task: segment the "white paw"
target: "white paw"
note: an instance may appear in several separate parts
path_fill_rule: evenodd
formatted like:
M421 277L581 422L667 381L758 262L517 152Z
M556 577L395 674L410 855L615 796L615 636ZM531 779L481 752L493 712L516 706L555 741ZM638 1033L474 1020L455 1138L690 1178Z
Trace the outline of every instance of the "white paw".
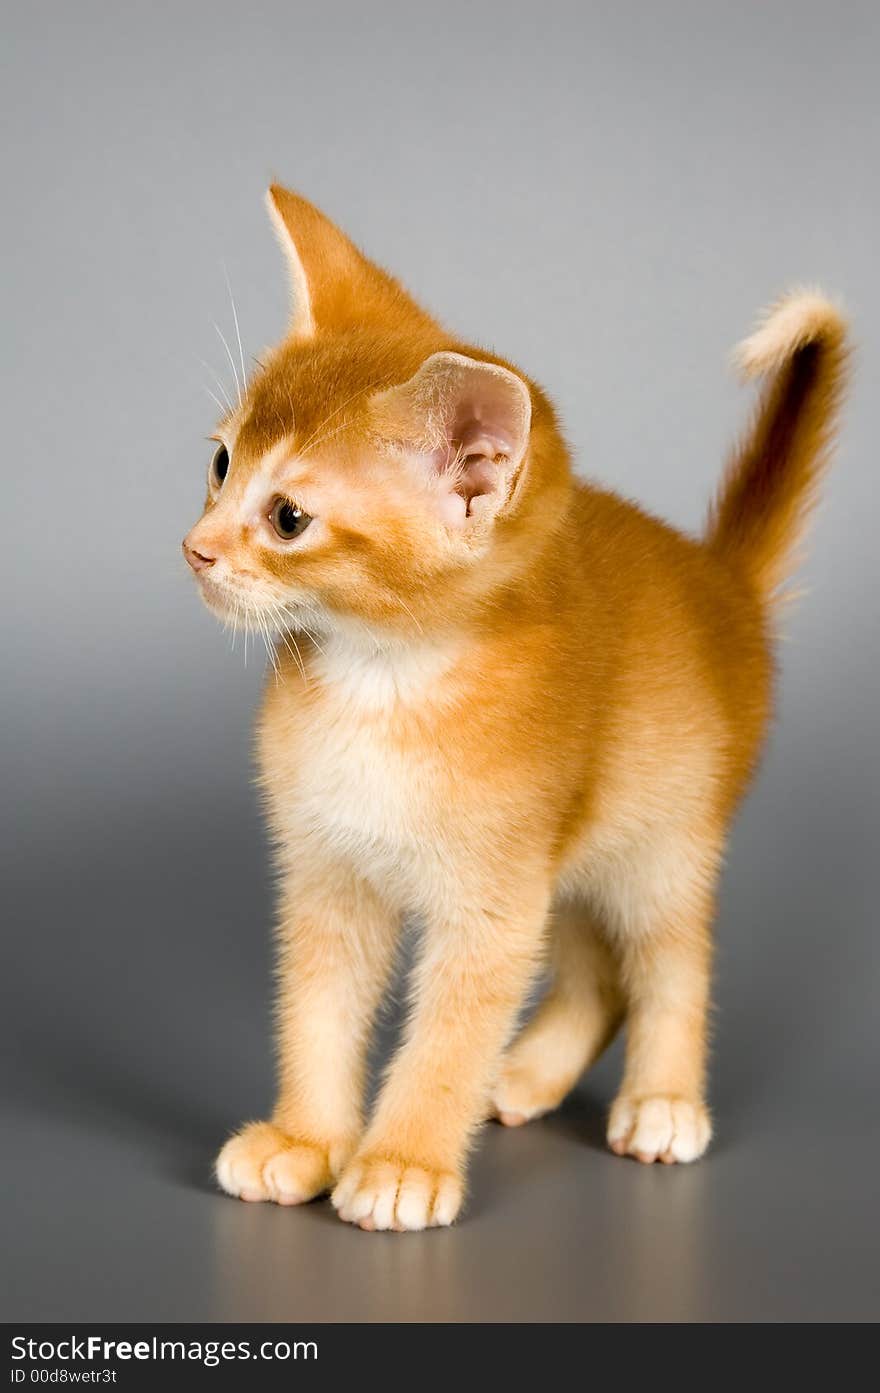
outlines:
M463 1198L463 1182L453 1172L432 1170L375 1155L365 1155L352 1161L344 1172L331 1198L340 1218L368 1230L418 1231L430 1227L449 1226L458 1214Z
M215 1164L215 1173L220 1187L230 1195L249 1201L269 1201L284 1205L304 1203L327 1190L333 1182L327 1148L292 1138L270 1123L253 1123L244 1128L224 1145Z
M708 1112L702 1104L675 1097L654 1096L638 1099L619 1097L612 1106L607 1132L608 1145L618 1156L630 1155L646 1164L658 1160L666 1164L694 1162L705 1152L711 1138L712 1129Z

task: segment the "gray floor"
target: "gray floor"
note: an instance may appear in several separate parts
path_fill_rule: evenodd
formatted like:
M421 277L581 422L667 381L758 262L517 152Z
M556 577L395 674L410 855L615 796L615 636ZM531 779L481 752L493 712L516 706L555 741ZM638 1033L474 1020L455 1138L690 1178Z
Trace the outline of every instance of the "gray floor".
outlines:
M174 819L138 804L108 823L92 864L54 864L22 886L6 1025L13 1029L11 1106L4 1116L4 1317L15 1320L808 1320L873 1319L879 1315L878 1274L876 1035L870 962L854 929L868 907L842 901L830 872L846 866L799 861L798 844L810 824L833 824L840 814L833 785L825 786L823 809L795 797L787 819L784 771L775 756L736 837L721 919L715 1087L718 1141L707 1161L689 1169L647 1168L612 1157L602 1147L602 1115L619 1065L614 1051L558 1115L516 1132L488 1126L475 1159L473 1193L466 1217L453 1232L373 1236L341 1225L325 1202L298 1211L247 1205L216 1195L208 1178L212 1155L228 1128L269 1104L267 888L254 806L222 800L200 820L181 797ZM776 817L780 828L771 848L759 830Z
M15 1162L21 1170L13 1229L6 1251L11 1287L3 1299L4 1319L130 1320L501 1321L861 1320L877 1318L876 1126L859 1130L848 1119L826 1119L818 1134L808 1111L751 1115L749 1128L722 1113L729 1134L706 1165L684 1172L617 1163L601 1150L599 1109L580 1096L557 1117L515 1135L493 1126L478 1155L473 1196L466 1218L456 1230L403 1236L362 1234L339 1223L326 1201L297 1211L241 1204L212 1193L205 1176L216 1132L197 1112L176 1117L174 1098L143 1098L143 1113L116 1111L109 1100L13 1118Z

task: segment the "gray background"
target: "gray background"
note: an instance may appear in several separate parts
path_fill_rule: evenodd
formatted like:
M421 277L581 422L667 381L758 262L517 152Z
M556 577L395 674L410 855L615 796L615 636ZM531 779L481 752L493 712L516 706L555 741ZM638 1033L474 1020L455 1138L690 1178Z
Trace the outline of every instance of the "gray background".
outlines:
M3 707L7 1101L3 1109L4 1315L9 1319L860 1320L878 1315L876 850L878 825L876 481L880 292L878 268L878 7L858 4L349 4L56 4L7 5L3 83ZM270 880L250 770L250 719L263 673L200 607L178 546L199 510L213 414L202 357L229 378L212 320L233 335L222 262L235 290L248 355L279 334L285 319L285 281L260 199L273 175L307 193L462 333L496 346L553 390L581 467L689 528L697 526L749 397L726 373L726 355L761 305L792 282L819 280L850 305L859 346L857 377L804 579L809 594L786 621L780 719L762 774L734 835L720 914L714 1100L719 1138L708 1161L689 1169L642 1168L604 1153L600 1127L619 1063L612 1057L557 1116L517 1133L488 1128L475 1161L470 1212L456 1231L397 1237L345 1229L324 1202L296 1212L237 1204L212 1192L209 1163L228 1129L269 1106Z

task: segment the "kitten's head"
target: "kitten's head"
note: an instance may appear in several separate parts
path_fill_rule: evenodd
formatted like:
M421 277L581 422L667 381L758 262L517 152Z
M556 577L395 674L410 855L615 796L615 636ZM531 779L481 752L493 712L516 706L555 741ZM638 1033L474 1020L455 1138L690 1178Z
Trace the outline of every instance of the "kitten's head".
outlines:
M564 450L546 448L554 429L551 410L538 390L499 359L456 343L390 276L366 259L320 211L291 192L273 186L267 202L291 272L293 312L288 335L245 387L242 402L218 424L204 513L183 544L208 606L222 615L269 627L368 633L375 640L456 625L512 579L560 506L569 480Z

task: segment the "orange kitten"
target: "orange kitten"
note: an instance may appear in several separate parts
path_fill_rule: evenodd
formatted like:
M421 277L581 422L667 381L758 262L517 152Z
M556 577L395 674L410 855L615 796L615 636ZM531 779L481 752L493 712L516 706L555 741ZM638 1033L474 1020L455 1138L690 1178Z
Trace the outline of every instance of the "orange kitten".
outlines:
M229 1194L293 1205L331 1189L339 1216L367 1228L419 1229L453 1222L463 1201L467 1149L490 1111L513 1126L555 1108L625 1020L625 1075L607 1127L611 1150L647 1161L695 1161L711 1138L705 1078L713 903L728 825L759 757L773 701L773 610L827 456L846 363L845 324L819 293L795 293L775 307L739 354L748 375L770 375L752 428L734 456L703 540L691 540L611 494L574 479L551 402L513 366L450 335L309 203L274 186L268 204L289 265L295 303L289 333L218 428L204 514L183 545L209 606L276 634L277 680L269 680L259 724L259 762L280 874L277 1104L270 1120L245 1126L219 1153L216 1176ZM371 1119L363 1116L366 1050L405 913L424 925L404 1042L389 1069ZM555 972L550 992L524 1031L511 1040L528 987L548 956Z

